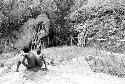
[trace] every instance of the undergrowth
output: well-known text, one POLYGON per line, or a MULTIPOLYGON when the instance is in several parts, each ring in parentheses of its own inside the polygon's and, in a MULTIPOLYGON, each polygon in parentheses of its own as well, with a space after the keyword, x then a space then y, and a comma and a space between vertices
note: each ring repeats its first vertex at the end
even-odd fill
POLYGON ((125 77, 125 64, 123 59, 119 59, 115 57, 117 56, 111 55, 107 55, 107 58, 103 57, 98 57, 88 56, 90 57, 86 58, 86 61, 88 61, 89 65, 93 72, 101 73, 99 72, 101 72, 115 76, 121 77, 125 77))

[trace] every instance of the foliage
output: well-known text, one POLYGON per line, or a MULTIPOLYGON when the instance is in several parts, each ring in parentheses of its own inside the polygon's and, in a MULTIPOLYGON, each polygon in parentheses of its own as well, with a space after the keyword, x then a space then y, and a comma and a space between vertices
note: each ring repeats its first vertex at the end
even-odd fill
POLYGON ((124 61, 124 57, 122 56, 120 56, 112 54, 113 55, 108 55, 99 57, 98 55, 98 57, 94 57, 90 56, 87 58, 88 57, 85 58, 87 62, 88 62, 91 69, 95 72, 101 72, 115 76, 121 77, 125 77, 124 65, 125 65, 124 61))
MULTIPOLYGON (((50 21, 49 37, 50 36, 52 36, 51 39, 52 37, 51 41, 53 40, 55 36, 59 36, 58 38, 65 43, 70 36, 71 35, 75 36, 73 35, 77 34, 77 33, 73 27, 74 26, 76 26, 80 24, 87 24, 88 30, 87 28, 88 34, 88 38, 92 38, 94 40, 89 41, 90 44, 92 44, 96 42, 94 39, 102 39, 100 38, 107 39, 111 39, 115 40, 113 41, 115 45, 110 46, 112 47, 116 47, 116 45, 124 45, 124 43, 122 43, 116 42, 116 38, 117 40, 122 39, 124 39, 124 31, 125 27, 124 18, 125 11, 123 10, 125 9, 124 2, 125 4, 124 0, 119 1, 115 0, 68 0, 7 0, 3 0, 1 1, 0 2, 0 35, 1 39, 7 39, 6 42, 9 38, 9 44, 17 42, 21 37, 22 35, 23 28, 29 19, 36 19, 39 15, 43 13, 46 14, 50 21)), ((107 41, 104 43, 108 45, 104 45, 105 47, 110 45, 110 41, 107 41)))
POLYGON ((2 41, 9 42, 6 44, 9 44, 4 46, 8 46, 13 47, 9 45, 16 43, 14 42, 18 41, 16 40, 20 38, 22 30, 21 27, 27 20, 29 18, 36 17, 39 13, 40 11, 35 10, 34 11, 35 7, 30 7, 32 6, 30 5, 35 3, 31 3, 34 1, 31 2, 30 0, 29 2, 25 0, 26 1, 22 0, 6 0, 8 1, 3 0, 1 1, 0 2, 1 5, 0 10, 0 21, 1 19, 0 26, 0 38, 2 41))
MULTIPOLYGON (((10 0, 6 1, 0 1, 1 7, 0 13, 1 15, 0 33, 1 39, 9 38, 15 41, 13 41, 13 42, 17 42, 18 40, 22 38, 23 31, 25 30, 24 28, 25 24, 29 19, 30 18, 34 18, 34 19, 38 17, 41 13, 45 13, 50 20, 51 21, 50 26, 51 24, 51 30, 49 31, 53 31, 57 34, 58 33, 64 33, 63 31, 67 32, 65 28, 67 28, 66 24, 64 23, 68 22, 64 19, 66 15, 67 16, 69 11, 73 4, 73 0, 63 0, 65 1, 57 0, 40 0, 42 1, 36 0, 10 0)), ((10 45, 12 42, 11 40, 9 43, 10 45)), ((25 28, 27 28, 26 26, 25 28)))
MULTIPOLYGON (((100 2, 97 0, 97 2, 93 3, 93 5, 86 6, 81 9, 77 10, 74 14, 72 12, 71 16, 71 20, 75 21, 77 25, 81 24, 82 23, 83 25, 87 25, 87 27, 88 35, 87 33, 88 38, 92 39, 90 43, 90 44, 94 44, 97 43, 96 39, 105 39, 107 40, 103 42, 99 41, 102 43, 103 47, 108 48, 108 50, 116 51, 112 49, 115 49, 119 47, 116 45, 120 45, 121 43, 117 41, 125 38, 124 36, 125 26, 124 20, 125 10, 124 11, 125 7, 123 4, 124 3, 120 3, 116 1, 116 2, 112 0, 106 1, 108 0, 104 1, 100 1, 100 2), (105 46, 104 44, 105 42, 105 46)), ((91 3, 92 5, 92 2, 91 3)))

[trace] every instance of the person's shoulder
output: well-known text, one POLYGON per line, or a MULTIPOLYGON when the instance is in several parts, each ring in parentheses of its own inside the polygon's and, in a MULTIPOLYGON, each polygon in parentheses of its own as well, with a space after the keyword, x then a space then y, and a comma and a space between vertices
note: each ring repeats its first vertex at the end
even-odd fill
POLYGON ((28 53, 31 55, 29 56, 35 56, 35 53, 33 52, 28 53))
POLYGON ((23 53, 23 56, 26 57, 30 54, 27 53, 23 53))
POLYGON ((41 54, 44 55, 44 53, 45 52, 41 51, 41 54))
POLYGON ((44 56, 44 53, 40 53, 40 56, 44 56))
POLYGON ((43 58, 45 58, 47 56, 43 53, 42 53, 39 55, 43 58))
POLYGON ((25 53, 26 56, 31 56, 35 54, 31 52, 30 52, 29 53, 25 53))

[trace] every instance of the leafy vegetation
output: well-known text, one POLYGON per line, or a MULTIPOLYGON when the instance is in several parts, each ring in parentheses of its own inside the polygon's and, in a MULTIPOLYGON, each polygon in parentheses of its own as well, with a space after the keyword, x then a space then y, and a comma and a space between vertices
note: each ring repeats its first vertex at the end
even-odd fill
POLYGON ((121 2, 125 1, 123 0, 120 2, 115 1, 111 0, 99 1, 97 0, 97 1, 92 4, 91 4, 92 2, 89 3, 92 5, 86 6, 80 9, 75 13, 72 16, 71 14, 71 19, 77 23, 78 25, 80 24, 87 25, 87 30, 88 32, 87 37, 91 39, 90 42, 88 41, 90 44, 96 44, 97 42, 96 38, 97 39, 105 39, 105 41, 100 41, 99 44, 104 46, 101 46, 109 50, 116 52, 122 52, 123 54, 123 50, 120 50, 124 48, 121 48, 119 50, 119 46, 121 46, 123 47, 124 43, 125 42, 121 42, 118 40, 124 40, 125 37, 124 36, 125 27, 124 18, 125 12, 124 10, 125 6, 121 2))
POLYGON ((98 42, 94 39, 107 39, 107 40, 103 42, 101 41, 99 42, 102 47, 109 50, 116 52, 120 52, 124 50, 124 42, 117 41, 120 40, 124 40, 125 20, 124 22, 125 8, 124 4, 125 2, 124 0, 117 1, 115 0, 87 0, 4 0, 0 1, 0 20, 1 18, 0 27, 1 48, 2 51, 7 45, 8 46, 12 47, 15 45, 12 45, 22 41, 23 42, 27 45, 28 45, 32 37, 30 34, 27 35, 27 32, 31 33, 32 32, 28 29, 30 28, 37 33, 38 25, 38 23, 34 23, 36 22, 30 19, 37 19, 39 15, 44 14, 48 18, 50 22, 49 27, 50 25, 48 37, 50 37, 50 42, 53 43, 49 46, 53 46, 56 41, 58 41, 56 45, 64 45, 66 44, 70 41, 68 40, 71 35, 74 37, 79 33, 76 31, 76 27, 80 24, 86 25, 87 27, 87 38, 89 38, 92 40, 88 40, 88 45, 93 45, 97 43, 98 42), (26 40, 22 38, 29 35, 29 41, 24 41, 26 40), (29 24, 32 23, 33 25, 29 24), (5 46, 1 46, 4 45, 6 45, 5 46))

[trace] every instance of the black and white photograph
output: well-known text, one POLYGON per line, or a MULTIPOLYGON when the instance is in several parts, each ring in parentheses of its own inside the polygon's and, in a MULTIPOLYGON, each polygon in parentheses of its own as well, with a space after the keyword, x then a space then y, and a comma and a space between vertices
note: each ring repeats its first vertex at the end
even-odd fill
POLYGON ((0 84, 125 84, 125 0, 0 0, 0 84))

